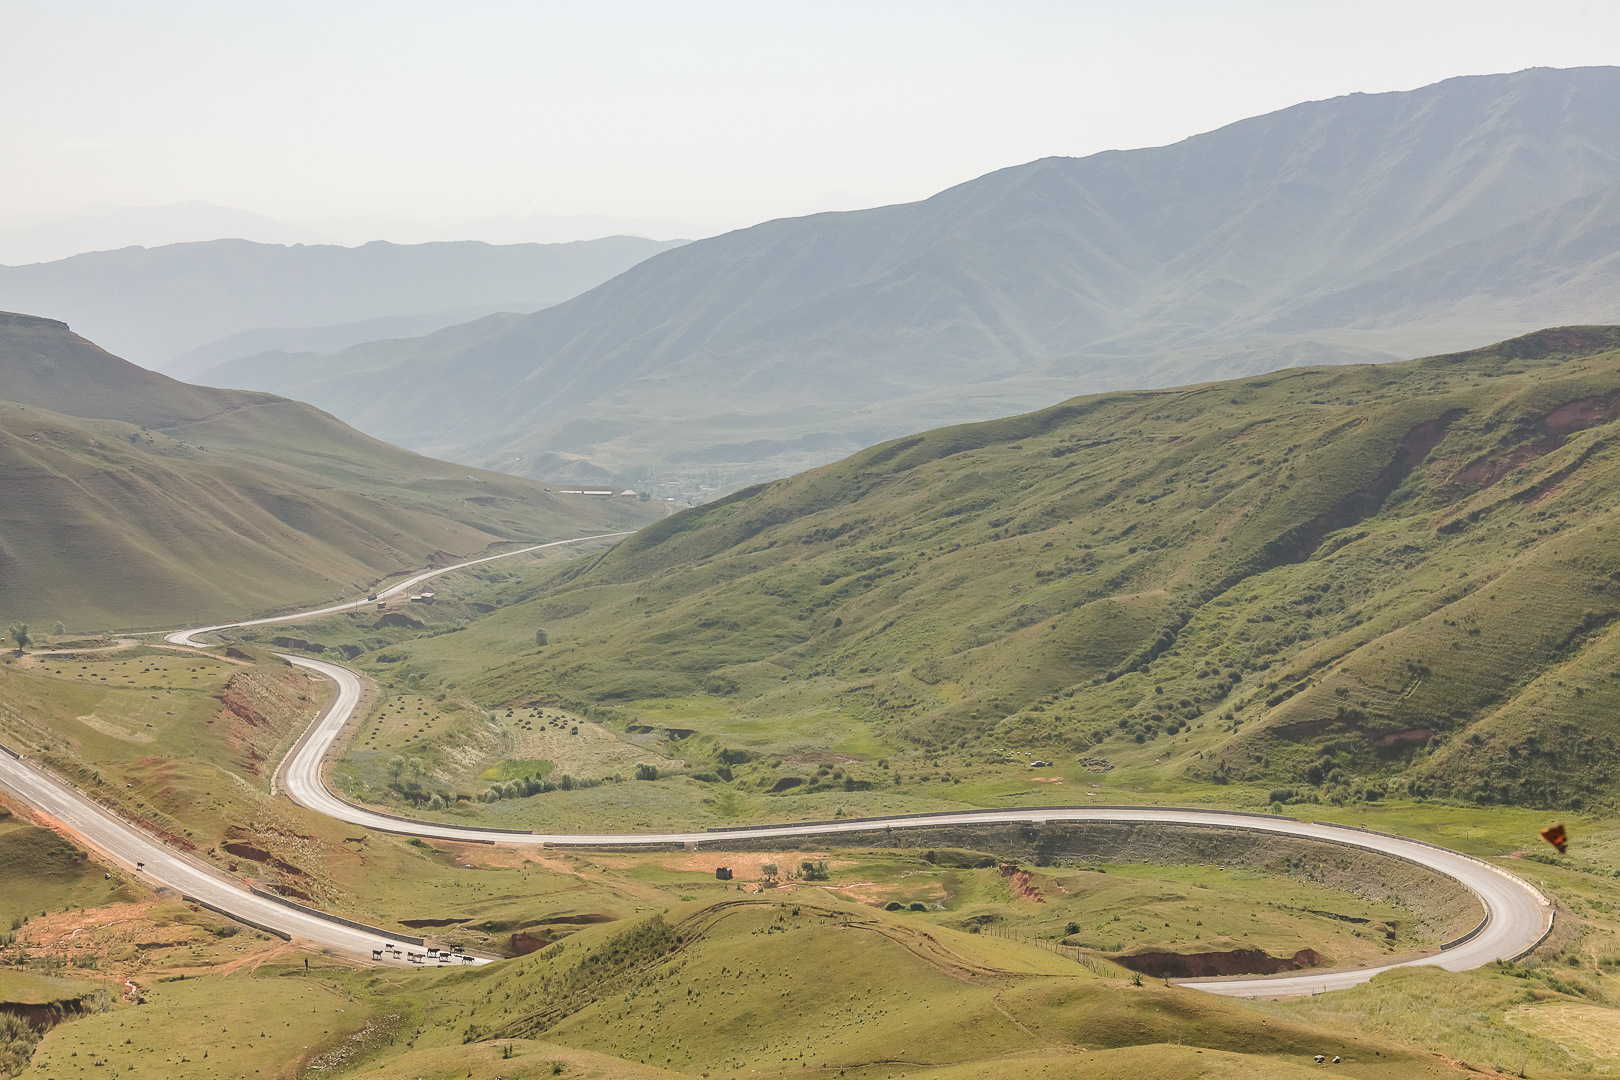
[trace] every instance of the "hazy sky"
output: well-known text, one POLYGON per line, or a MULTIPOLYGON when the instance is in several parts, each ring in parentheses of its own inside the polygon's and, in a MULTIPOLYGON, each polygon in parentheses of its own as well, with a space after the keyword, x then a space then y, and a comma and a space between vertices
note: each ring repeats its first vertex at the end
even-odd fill
POLYGON ((148 205, 202 199, 301 223, 363 216, 421 223, 531 214, 603 214, 731 227, 775 216, 910 200, 997 168, 1042 157, 1159 144, 1292 103, 1350 92, 1408 89, 1455 75, 1620 62, 1620 2, 1466 0, 1068 3, 1022 2, 611 3, 467 2, 0 0, 0 217, 70 211, 89 203, 148 205))

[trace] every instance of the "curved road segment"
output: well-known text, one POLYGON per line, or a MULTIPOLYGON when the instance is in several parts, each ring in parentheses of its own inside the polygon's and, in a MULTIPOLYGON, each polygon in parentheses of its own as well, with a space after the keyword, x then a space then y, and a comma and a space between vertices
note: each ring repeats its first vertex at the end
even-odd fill
POLYGON ((179 631, 166 635, 164 640, 172 644, 202 648, 205 644, 195 639, 199 636, 220 630, 257 626, 282 622, 299 621, 352 610, 380 601, 386 601, 402 595, 421 583, 453 571, 501 559, 549 548, 630 535, 626 532, 614 532, 539 544, 459 563, 446 567, 417 574, 401 582, 378 591, 364 599, 346 602, 314 610, 259 619, 179 631))
POLYGON ((425 955, 425 949, 404 937, 348 926, 248 891, 242 882, 201 860, 168 845, 123 820, 53 774, 26 761, 0 754, 0 786, 42 813, 64 824, 89 844, 155 886, 164 886, 262 930, 312 941, 344 955, 408 964, 412 953, 425 955))
MULTIPOLYGON (((288 655, 283 658, 332 680, 338 691, 287 758, 276 776, 281 789, 298 804, 357 826, 433 839, 527 845, 548 844, 599 847, 663 844, 723 846, 728 839, 806 838, 864 831, 978 823, 1150 823, 1237 828, 1348 845, 1412 861, 1459 881, 1479 899, 1487 915, 1472 937, 1437 954, 1390 965, 1259 978, 1184 981, 1180 984, 1229 996, 1274 997, 1311 994, 1358 985, 1395 966, 1436 965, 1449 970, 1469 970, 1497 959, 1520 956, 1541 941, 1551 926, 1552 906, 1531 884, 1485 861, 1417 841, 1335 825, 1219 811, 1141 807, 1069 807, 953 812, 934 815, 761 826, 726 831, 629 834, 527 834, 405 820, 351 804, 333 793, 322 778, 325 759, 362 698, 362 685, 356 672, 329 662, 288 655)), ((310 940, 347 954, 407 962, 396 937, 336 923, 258 896, 206 864, 179 853, 125 823, 64 782, 24 762, 0 754, 0 783, 34 806, 70 826, 97 847, 130 864, 142 860, 146 876, 255 924, 310 940)), ((362 600, 298 614, 177 632, 165 638, 171 643, 196 646, 196 636, 217 630, 305 618, 352 609, 373 602, 362 600)), ((395 596, 432 577, 465 567, 542 548, 624 534, 609 534, 529 547, 420 574, 377 595, 395 596)))

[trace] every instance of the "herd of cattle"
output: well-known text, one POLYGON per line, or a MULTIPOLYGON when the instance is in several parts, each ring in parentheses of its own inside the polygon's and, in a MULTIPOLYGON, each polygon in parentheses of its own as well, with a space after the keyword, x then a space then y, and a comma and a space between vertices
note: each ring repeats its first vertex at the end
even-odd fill
POLYGON ((441 950, 436 947, 427 947, 425 954, 402 949, 390 942, 382 948, 372 950, 372 959, 377 960, 383 959, 386 950, 391 959, 403 959, 409 963, 424 965, 430 962, 435 962, 442 965, 454 963, 469 964, 475 963, 475 958, 469 955, 455 953, 449 950, 441 950))

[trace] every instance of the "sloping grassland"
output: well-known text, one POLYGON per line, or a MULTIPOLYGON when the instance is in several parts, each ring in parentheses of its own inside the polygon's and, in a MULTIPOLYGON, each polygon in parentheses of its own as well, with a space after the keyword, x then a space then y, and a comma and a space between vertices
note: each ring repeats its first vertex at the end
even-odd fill
POLYGON ((659 512, 628 500, 591 500, 554 495, 536 483, 426 458, 369 438, 310 406, 269 395, 207 389, 179 383, 111 356, 52 320, 0 314, 0 597, 0 619, 32 622, 36 630, 60 620, 76 630, 116 626, 171 627, 190 619, 234 617, 359 589, 389 574, 512 540, 538 540, 631 526, 659 512))
POLYGON ((1547 806, 1613 797, 1620 751, 1607 720, 1620 700, 1619 428, 1620 328, 1580 327, 1546 331, 1480 350, 1389 365, 1302 369, 1193 388, 1084 397, 1023 417, 927 432, 658 522, 592 562, 571 564, 459 636, 412 650, 489 704, 543 696, 632 724, 653 707, 664 725, 713 732, 734 721, 816 714, 898 749, 987 753, 1011 748, 1136 760, 1165 781, 1273 783, 1277 801, 1374 799, 1394 790, 1547 806), (490 668, 487 656, 546 627, 552 644, 490 668))

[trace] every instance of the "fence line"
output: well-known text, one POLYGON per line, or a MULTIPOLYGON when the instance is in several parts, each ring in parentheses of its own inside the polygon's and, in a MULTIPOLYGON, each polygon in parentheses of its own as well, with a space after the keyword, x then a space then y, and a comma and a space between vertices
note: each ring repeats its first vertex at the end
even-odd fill
POLYGON ((1108 977, 1122 977, 1123 969, 1109 962, 1099 959, 1081 948, 1019 933, 1009 928, 986 925, 981 928, 980 933, 1037 947, 1075 961, 1099 976, 1108 977))

